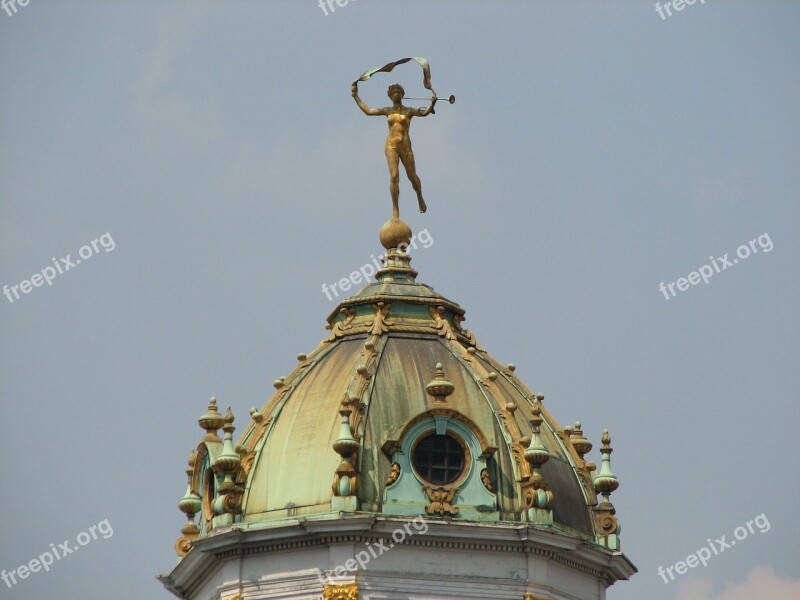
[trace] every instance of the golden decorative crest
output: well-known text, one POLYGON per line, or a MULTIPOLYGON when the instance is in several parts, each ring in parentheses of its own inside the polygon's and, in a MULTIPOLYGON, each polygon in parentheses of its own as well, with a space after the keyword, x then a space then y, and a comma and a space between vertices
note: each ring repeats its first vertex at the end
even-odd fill
POLYGON ((432 488, 434 487, 423 486, 422 488, 431 504, 425 507, 427 514, 438 514, 441 516, 450 515, 454 516, 458 514, 459 508, 453 505, 453 500, 456 494, 461 490, 457 488, 448 489, 443 487, 432 488))
POLYGON ((468 341, 471 346, 475 347, 476 350, 480 352, 485 352, 485 350, 478 342, 474 334, 469 330, 465 330, 460 326, 464 319, 464 315, 455 314, 453 317, 453 321, 455 325, 458 330, 468 341))
POLYGON ((379 302, 373 305, 376 312, 372 325, 370 333, 373 335, 378 336, 388 332, 393 323, 388 318, 391 306, 392 305, 383 302, 379 302))
POLYGON ((185 557, 188 553, 192 546, 192 540, 185 536, 182 536, 176 541, 175 548, 177 555, 181 558, 185 557))
POLYGON ((331 342, 344 335, 345 331, 350 328, 352 322, 356 315, 356 312, 354 308, 345 307, 340 310, 340 312, 344 317, 343 322, 336 322, 327 326, 326 328, 331 330, 330 336, 324 342, 331 342))
POLYGON ((340 585, 326 585, 323 591, 323 600, 358 600, 359 596, 359 591, 357 582, 352 584, 340 585))
POLYGON ((246 478, 250 473, 254 460, 256 452, 252 450, 248 451, 245 449, 241 464, 243 472, 246 478))
POLYGON ((429 309, 429 313, 436 323, 432 325, 437 331, 439 336, 442 336, 449 340, 453 341, 457 341, 457 336, 452 327, 451 323, 444 316, 445 306, 431 306, 429 309))
POLYGON ((617 518, 609 511, 604 510, 601 508, 596 508, 595 520, 597 528, 602 535, 610 535, 619 533, 619 523, 617 518))
POLYGON ((522 479, 528 479, 531 474, 531 468, 529 463, 524 458, 524 453, 527 446, 525 437, 518 442, 514 442, 510 445, 515 463, 522 479))

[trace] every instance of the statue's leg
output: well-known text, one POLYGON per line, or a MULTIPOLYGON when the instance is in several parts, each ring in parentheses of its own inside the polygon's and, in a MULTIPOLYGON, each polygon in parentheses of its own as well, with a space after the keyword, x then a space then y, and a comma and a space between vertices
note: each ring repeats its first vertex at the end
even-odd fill
POLYGON ((416 173, 414 156, 412 150, 408 150, 399 155, 402 161, 408 177, 417 195, 420 213, 426 213, 427 207, 422 195, 421 182, 416 173))
POLYGON ((399 219, 399 156, 396 149, 392 148, 386 148, 386 155, 390 176, 390 192, 392 200, 393 210, 393 219, 399 219))

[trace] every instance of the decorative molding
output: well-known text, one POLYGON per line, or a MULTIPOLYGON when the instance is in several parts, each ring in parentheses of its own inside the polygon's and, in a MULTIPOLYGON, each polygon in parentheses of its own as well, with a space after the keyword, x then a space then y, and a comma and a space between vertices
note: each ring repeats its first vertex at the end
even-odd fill
POLYGON ((354 583, 343 585, 326 585, 323 590, 323 600, 359 600, 359 593, 358 584, 354 582, 354 583))
POLYGON ((425 411, 417 415, 404 425, 400 431, 396 433, 382 445, 382 449, 385 455, 391 460, 393 455, 400 448, 401 442, 417 424, 423 421, 430 420, 435 421, 437 416, 443 416, 450 417, 459 422, 471 431, 477 440, 482 455, 487 457, 493 455, 498 449, 498 447, 490 445, 489 440, 480 428, 469 418, 457 410, 445 407, 437 407, 425 411))
MULTIPOLYGON (((607 574, 602 570, 565 557, 563 553, 516 541, 504 543, 495 541, 469 541, 448 539, 440 540, 430 539, 426 536, 406 537, 403 543, 405 545, 427 548, 438 548, 444 550, 462 550, 479 553, 484 552, 504 552, 540 556, 588 574, 597 578, 603 577, 607 574)), ((321 535, 316 538, 296 540, 264 541, 248 547, 247 554, 293 551, 308 548, 325 546, 331 544, 375 542, 376 536, 362 533, 340 533, 335 535, 321 535)), ((213 552, 215 559, 223 560, 241 556, 241 548, 232 548, 213 552)))
POLYGON ((328 322, 332 321, 343 308, 362 306, 369 303, 382 302, 404 303, 421 305, 436 306, 441 305, 455 314, 459 314, 463 315, 465 311, 461 306, 443 297, 426 297, 398 294, 388 294, 384 293, 367 296, 356 296, 345 299, 339 305, 328 317, 328 322))

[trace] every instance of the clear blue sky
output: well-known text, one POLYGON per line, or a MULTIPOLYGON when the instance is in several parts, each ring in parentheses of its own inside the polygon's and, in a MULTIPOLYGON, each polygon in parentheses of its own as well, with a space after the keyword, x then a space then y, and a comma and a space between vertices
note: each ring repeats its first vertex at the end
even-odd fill
MULTIPOLYGON (((0 285, 16 285, 108 232, 115 248, 83 253, 91 256, 12 302, 0 295, 0 392, 1 404, 0 569, 10 570, 107 519, 114 530, 10 589, 0 582, 0 598, 170 598, 153 577, 174 566, 186 456, 202 437, 196 422, 212 394, 234 409, 240 430, 250 407, 264 404, 276 379, 324 337, 324 318, 335 306, 320 290, 378 255, 377 229, 391 214, 383 144, 386 121, 364 117, 350 98, 349 84, 363 71, 406 56, 428 57, 436 90, 459 100, 414 123, 411 135, 429 211, 419 216, 408 181, 401 181, 401 213, 416 231, 427 228, 434 243, 413 253, 420 280, 467 308, 467 325, 494 357, 511 363, 564 425, 579 419, 597 449, 603 427, 610 427, 620 488, 612 497, 621 520, 623 549, 641 572, 608 592, 613 600, 730 599, 754 568, 766 581, 800 585, 798 497, 798 245, 800 169, 800 3, 708 0, 661 19, 652 2, 385 2, 354 0, 326 16, 315 1, 32 1, 12 16, 0 11, 0 285), (666 585, 656 572, 763 513, 772 526, 666 585), (667 300, 659 289, 765 233, 773 245, 667 300)), ((410 65, 361 86, 367 103, 384 106, 386 84, 399 79, 410 95, 423 95, 419 68, 410 65)))

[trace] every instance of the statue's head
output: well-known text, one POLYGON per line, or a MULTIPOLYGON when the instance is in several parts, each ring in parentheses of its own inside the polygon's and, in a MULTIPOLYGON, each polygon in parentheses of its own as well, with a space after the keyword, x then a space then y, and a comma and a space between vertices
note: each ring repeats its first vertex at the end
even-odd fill
POLYGON ((390 99, 395 100, 395 96, 397 95, 397 99, 399 100, 403 98, 405 93, 404 88, 398 83, 394 83, 389 86, 387 93, 390 99))

